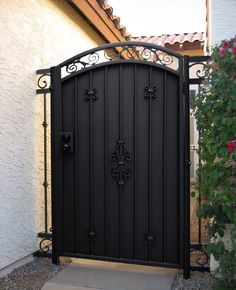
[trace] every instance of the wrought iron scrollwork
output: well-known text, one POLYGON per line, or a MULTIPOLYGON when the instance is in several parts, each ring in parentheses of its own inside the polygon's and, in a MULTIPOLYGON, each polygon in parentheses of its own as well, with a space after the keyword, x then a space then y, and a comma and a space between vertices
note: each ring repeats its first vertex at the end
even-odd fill
POLYGON ((86 234, 86 235, 89 241, 90 240, 97 241, 98 240, 98 236, 95 230, 91 230, 87 233, 86 234))
POLYGON ((191 78, 195 77, 196 78, 202 79, 206 78, 207 74, 206 69, 206 63, 200 62, 195 62, 197 63, 192 63, 189 67, 189 68, 192 73, 191 78), (193 67, 196 67, 196 70, 194 71, 193 67))
POLYGON ((67 65, 66 66, 66 72, 70 74, 79 71, 81 69, 86 68, 88 66, 92 66, 96 64, 99 60, 99 54, 96 52, 89 54, 86 59, 76 59, 72 62, 67 65))
POLYGON ((97 94, 97 90, 95 89, 91 89, 93 90, 86 89, 85 94, 86 94, 85 101, 95 100, 97 99, 96 92, 97 94))
POLYGON ((155 234, 150 233, 146 233, 144 236, 144 244, 146 245, 153 246, 155 243, 157 235, 155 234))
POLYGON ((209 257, 205 250, 200 248, 198 249, 190 249, 191 254, 191 258, 192 262, 203 268, 203 267, 207 266, 209 261, 209 257))
POLYGON ((75 61, 71 63, 66 66, 66 72, 70 74, 75 72, 79 70, 79 65, 81 65, 83 69, 84 68, 85 68, 87 64, 88 63, 79 60, 75 60, 75 61))
POLYGON ((39 250, 36 255, 39 256, 51 255, 50 254, 50 247, 52 243, 52 228, 50 228, 49 231, 43 232, 38 233, 38 236, 41 240, 39 244, 39 250))
MULTIPOLYGON (((207 77, 207 71, 209 67, 209 62, 210 64, 211 60, 209 56, 201 56, 199 57, 194 57, 190 58, 189 67, 190 80, 196 80, 198 84, 200 80, 202 83, 207 77), (198 82, 197 80, 198 78, 198 82)), ((192 84, 196 83, 194 82, 196 81, 192 81, 192 84)))
POLYGON ((39 89, 45 89, 50 87, 50 73, 45 73, 41 75, 40 76, 37 81, 37 85, 39 89))
POLYGON ((176 54, 162 47, 145 43, 135 42, 112 44, 106 45, 99 47, 77 56, 73 58, 62 64, 62 69, 65 73, 65 75, 69 75, 77 72, 81 70, 100 63, 122 60, 125 61, 136 60, 138 61, 149 62, 165 66, 177 71, 179 70, 179 56, 176 54))
POLYGON ((39 244, 39 248, 42 253, 48 253, 50 249, 50 247, 52 243, 52 239, 48 238, 45 238, 41 240, 39 244))
POLYGON ((50 69, 41 69, 36 71, 37 77, 37 86, 36 93, 39 94, 44 94, 50 93, 51 85, 51 80, 50 69))
POLYGON ((44 231, 37 234, 40 239, 39 246, 39 250, 33 254, 36 256, 50 256, 50 247, 52 243, 52 228, 48 229, 49 224, 48 223, 48 185, 49 187, 48 178, 48 152, 47 148, 48 144, 48 125, 49 127, 48 118, 48 96, 51 92, 51 78, 50 69, 41 69, 36 71, 37 77, 37 86, 36 93, 42 96, 43 108, 43 120, 42 124, 44 132, 43 134, 44 150, 43 154, 44 162, 44 169, 43 167, 44 175, 44 179, 42 183, 44 190, 44 231))
POLYGON ((156 92, 157 89, 156 86, 150 87, 151 86, 146 86, 145 89, 145 93, 144 97, 148 99, 150 98, 155 99, 157 97, 156 92))
POLYGON ((128 177, 131 175, 132 171, 131 167, 126 165, 131 162, 131 154, 126 148, 124 144, 126 143, 123 140, 119 140, 115 149, 112 153, 111 156, 111 161, 117 165, 113 167, 112 166, 111 172, 113 177, 116 178, 118 185, 122 187, 125 183, 128 177))
MULTIPOLYGON (((190 265, 192 271, 209 271, 209 257, 205 249, 206 244, 208 241, 206 230, 202 225, 202 219, 197 217, 196 212, 194 212, 194 217, 191 222, 191 232, 190 255, 190 265), (192 232, 194 233, 192 236, 192 232)), ((195 91, 193 98, 195 98, 195 95, 200 93, 202 88, 202 84, 207 80, 208 76, 207 71, 211 62, 210 56, 193 56, 189 58, 188 63, 189 75, 189 79, 186 80, 189 85, 189 89, 195 91)), ((200 149, 195 146, 191 146, 191 151, 201 150, 200 149)), ((198 202, 198 206, 200 206, 202 202, 201 196, 199 196, 198 202)), ((194 118, 194 111, 191 110, 190 113, 191 118, 194 118)), ((198 164, 201 164, 201 155, 199 155, 198 164)))

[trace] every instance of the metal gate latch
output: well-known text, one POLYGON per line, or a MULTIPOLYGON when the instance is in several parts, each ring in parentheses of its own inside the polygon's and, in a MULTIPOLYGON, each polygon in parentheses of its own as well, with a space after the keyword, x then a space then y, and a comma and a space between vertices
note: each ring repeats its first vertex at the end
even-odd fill
POLYGON ((71 132, 62 132, 61 135, 62 146, 62 150, 63 152, 68 154, 69 153, 73 153, 74 149, 73 142, 73 133, 71 132))

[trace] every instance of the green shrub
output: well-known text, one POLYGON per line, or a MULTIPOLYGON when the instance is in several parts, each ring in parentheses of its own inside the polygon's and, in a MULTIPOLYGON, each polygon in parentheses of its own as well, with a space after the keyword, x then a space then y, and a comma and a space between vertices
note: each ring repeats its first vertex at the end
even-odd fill
POLYGON ((236 225, 236 38, 227 41, 223 41, 220 46, 215 47, 212 52, 212 61, 210 65, 206 66, 206 72, 207 78, 199 94, 196 98, 194 106, 198 129, 200 134, 199 139, 199 155, 201 162, 198 171, 198 190, 201 196, 204 196, 205 203, 200 206, 197 212, 199 217, 206 218, 210 220, 208 227, 208 234, 212 242, 208 244, 207 249, 208 253, 213 255, 215 259, 219 261, 219 266, 218 271, 221 274, 218 283, 217 289, 236 289, 236 282, 234 278, 236 271, 236 246, 234 234, 232 232, 232 246, 229 250, 220 239, 224 234, 225 224, 228 223, 236 225))

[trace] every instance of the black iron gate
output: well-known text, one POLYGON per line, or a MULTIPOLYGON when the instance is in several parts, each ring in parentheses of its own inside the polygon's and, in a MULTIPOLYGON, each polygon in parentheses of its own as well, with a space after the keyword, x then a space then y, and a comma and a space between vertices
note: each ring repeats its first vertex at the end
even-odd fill
POLYGON ((53 261, 57 262, 59 256, 68 256, 183 268, 186 278, 189 274, 189 158, 188 123, 189 119, 188 100, 188 87, 184 85, 188 75, 188 65, 182 56, 172 51, 152 44, 136 42, 108 44, 80 54, 51 69, 52 147, 52 193, 53 261))

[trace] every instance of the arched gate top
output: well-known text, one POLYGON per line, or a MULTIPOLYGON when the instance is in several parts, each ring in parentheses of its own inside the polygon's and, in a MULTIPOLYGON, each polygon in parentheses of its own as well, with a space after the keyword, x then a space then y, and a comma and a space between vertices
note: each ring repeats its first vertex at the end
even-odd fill
POLYGON ((61 67, 61 73, 62 77, 68 76, 78 72, 86 68, 99 64, 108 62, 131 61, 139 61, 145 64, 145 62, 160 65, 168 68, 178 73, 180 66, 180 62, 183 56, 171 50, 152 43, 138 42, 131 42, 119 42, 106 44, 86 51, 79 54, 59 64, 59 67, 61 67))

